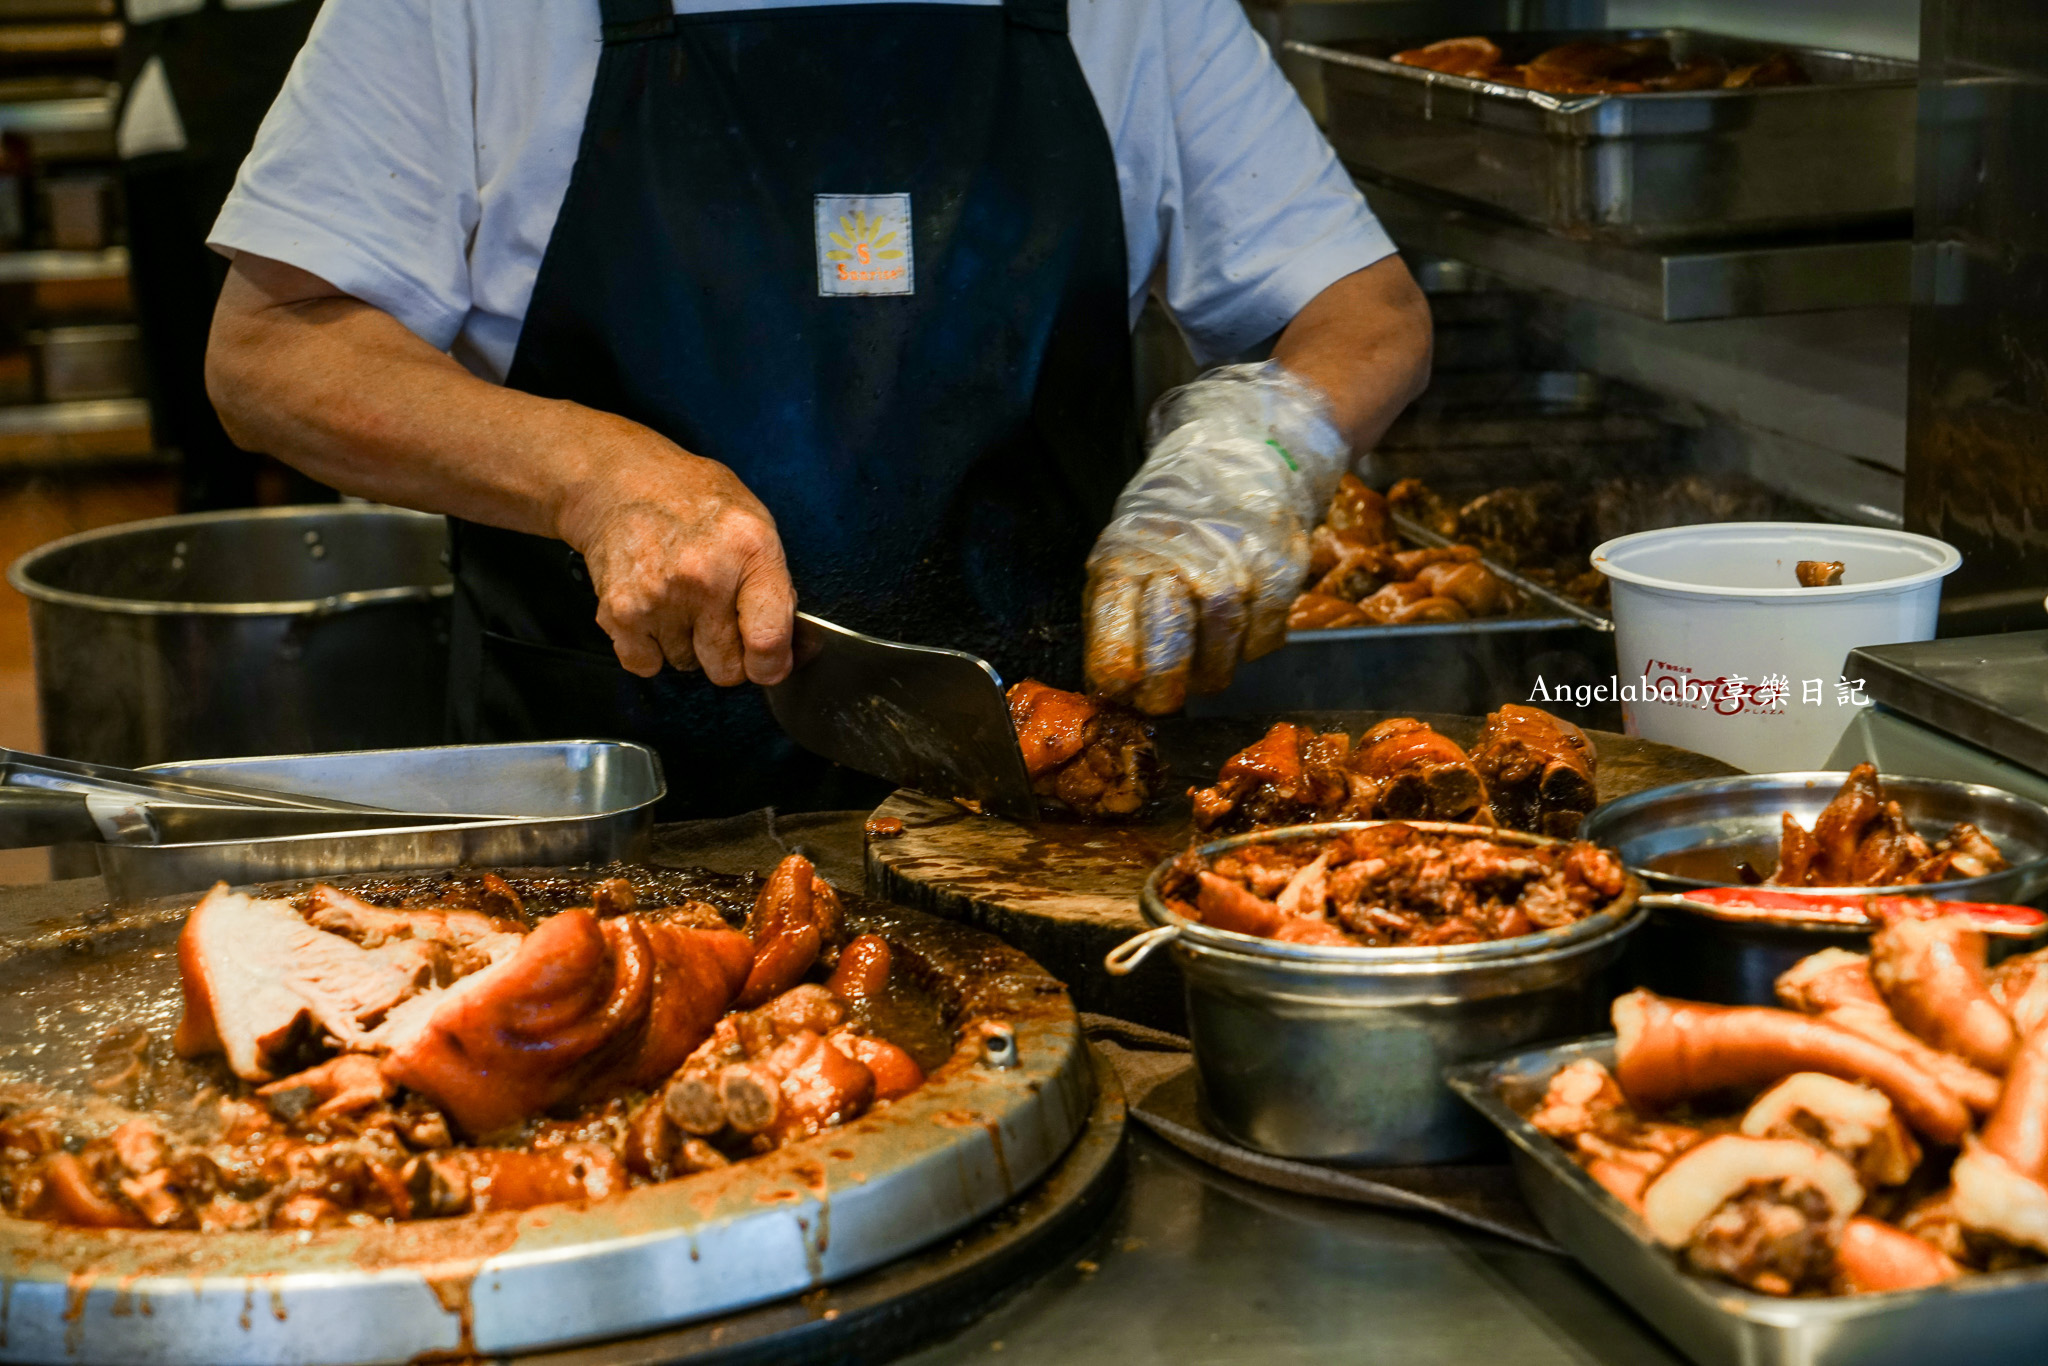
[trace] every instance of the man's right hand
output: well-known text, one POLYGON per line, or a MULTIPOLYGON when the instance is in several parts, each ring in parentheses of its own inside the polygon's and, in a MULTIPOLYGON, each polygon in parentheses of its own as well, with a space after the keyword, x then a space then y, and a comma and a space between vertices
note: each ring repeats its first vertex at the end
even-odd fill
POLYGON ((727 466, 687 452, 639 424, 593 412, 595 438, 609 447, 604 458, 590 462, 591 477, 565 491, 556 534, 583 555, 598 597, 597 622, 609 635, 621 664, 636 675, 653 677, 665 663, 684 671, 700 668, 718 686, 779 683, 789 672, 795 596, 773 517, 727 466))
POLYGON ((237 257, 220 297, 207 358, 208 390, 231 437, 247 449, 269 452, 340 491, 566 541, 584 556, 598 595, 598 617, 625 668, 652 677, 665 661, 680 669, 700 668, 720 686, 779 682, 790 670, 794 595, 773 517, 727 467, 685 451, 645 426, 576 404, 520 392, 479 379, 391 316, 294 266, 245 253, 237 257))

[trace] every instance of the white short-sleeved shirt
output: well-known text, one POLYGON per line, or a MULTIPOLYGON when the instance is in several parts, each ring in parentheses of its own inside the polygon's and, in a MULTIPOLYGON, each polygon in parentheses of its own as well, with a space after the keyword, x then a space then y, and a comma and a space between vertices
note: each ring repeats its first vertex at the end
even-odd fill
MULTIPOLYGON (((216 250, 255 253, 294 265, 385 311, 486 378, 501 381, 510 367, 535 280, 572 172, 601 49, 598 0, 327 0, 209 238, 216 250)), ((1234 0, 1070 0, 1071 41, 1114 146, 1126 232, 1132 321, 1154 283, 1202 361, 1222 359, 1275 334, 1321 289, 1395 250, 1234 0)), ((819 0, 676 0, 678 13, 764 9, 819 0)), ((925 0, 996 5, 1001 0, 925 0)))

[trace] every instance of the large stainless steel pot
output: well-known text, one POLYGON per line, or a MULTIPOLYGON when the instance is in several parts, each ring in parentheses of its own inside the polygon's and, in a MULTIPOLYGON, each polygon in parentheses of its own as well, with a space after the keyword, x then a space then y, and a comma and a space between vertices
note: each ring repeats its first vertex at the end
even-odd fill
POLYGON ((29 598, 44 749, 54 755, 126 767, 186 759, 434 744, 443 738, 450 579, 441 517, 372 505, 326 505, 197 514, 125 524, 68 537, 34 550, 10 566, 8 583, 29 598))
MULTIPOLYGON (((1597 1027, 1605 1000, 1597 980, 1644 917, 1636 879, 1600 913, 1562 929, 1493 942, 1430 948, 1340 948, 1284 943, 1204 926, 1173 913, 1158 892, 1170 862, 1153 871, 1140 900, 1155 943, 1170 937, 1186 988, 1188 1025, 1205 1112, 1219 1132, 1242 1145, 1284 1157, 1381 1165, 1453 1162, 1484 1150, 1492 1137, 1484 1122, 1445 1088, 1445 1067, 1597 1027)), ((1232 837, 1200 847, 1205 859, 1239 845, 1311 839, 1388 823, 1365 821, 1302 825, 1232 837)), ((1448 823, 1408 821, 1407 826, 1531 846, 1560 843, 1547 837, 1448 823)))

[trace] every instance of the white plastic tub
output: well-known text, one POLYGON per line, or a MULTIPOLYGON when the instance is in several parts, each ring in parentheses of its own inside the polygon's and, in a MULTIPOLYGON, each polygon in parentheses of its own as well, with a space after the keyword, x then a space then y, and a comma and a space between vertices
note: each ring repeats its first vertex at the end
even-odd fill
POLYGON ((1943 578, 1962 563, 1959 551, 1933 538, 1896 531, 1825 524, 1748 522, 1670 528, 1618 538, 1596 547, 1591 562, 1611 579, 1622 705, 1628 733, 1704 753, 1753 772, 1819 769, 1867 696, 1841 674, 1847 653, 1860 646, 1933 638, 1943 578), (1843 584, 1827 588, 1798 587, 1794 567, 1799 560, 1843 561, 1843 584))

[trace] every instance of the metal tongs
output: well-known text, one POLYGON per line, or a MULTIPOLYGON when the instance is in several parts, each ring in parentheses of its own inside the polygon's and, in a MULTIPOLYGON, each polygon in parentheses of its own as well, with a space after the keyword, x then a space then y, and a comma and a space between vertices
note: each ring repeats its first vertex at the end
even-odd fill
POLYGON ((484 818, 398 812, 331 799, 216 782, 192 782, 134 770, 0 749, 0 849, 74 842, 159 845, 270 838, 292 835, 458 823, 484 818))

